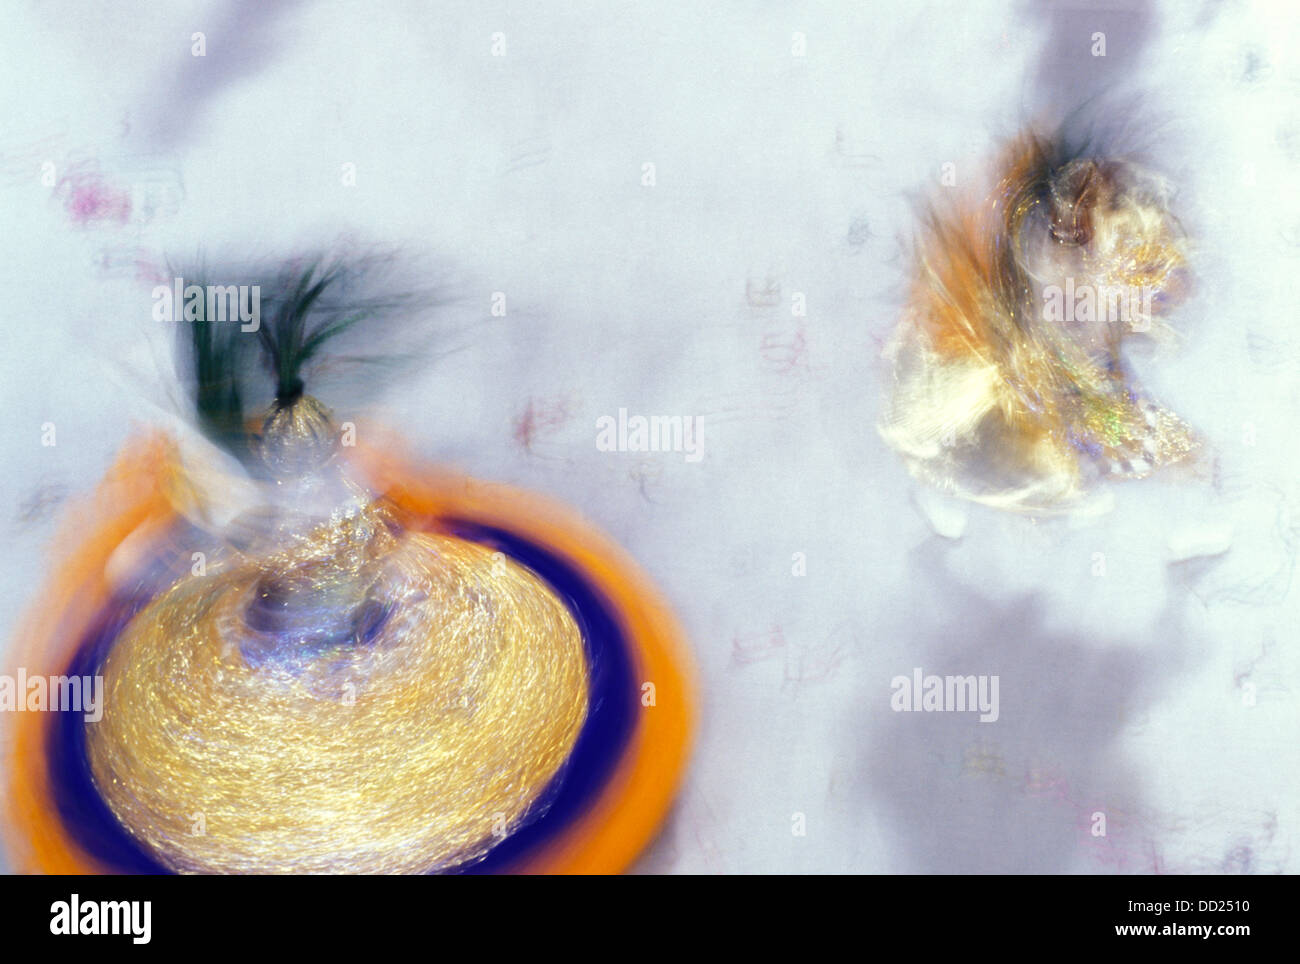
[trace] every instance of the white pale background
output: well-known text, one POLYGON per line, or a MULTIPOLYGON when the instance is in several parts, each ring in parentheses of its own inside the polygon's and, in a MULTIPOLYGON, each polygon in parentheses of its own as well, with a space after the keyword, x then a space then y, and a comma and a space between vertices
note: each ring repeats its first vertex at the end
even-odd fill
POLYGON ((92 489, 130 432, 179 423, 167 325, 155 321, 135 265, 217 249, 276 258, 346 238, 391 246, 436 269, 454 297, 431 332, 426 363, 380 390, 363 411, 405 433, 425 456, 561 498, 624 545, 672 600, 697 654, 703 696, 698 746, 673 815, 638 867, 649 872, 1300 872, 1300 667, 1294 570, 1300 525, 1295 426, 1300 345, 1295 311, 1300 253, 1300 12, 1288 3, 1041 4, 1037 3, 489 2, 7 4, 0 32, 0 530, 0 627, 8 634, 38 598, 62 504, 92 489), (1107 489, 1108 511, 1045 521, 961 507, 921 492, 874 430, 887 377, 879 353, 902 304, 914 199, 939 188, 944 163, 973 184, 992 148, 1021 124, 1106 87, 1112 116, 1136 126, 1178 188, 1177 208, 1195 241, 1196 291, 1172 318, 1178 340, 1132 356, 1145 384, 1201 432, 1206 454, 1194 469, 1107 489), (1000 676, 1000 719, 890 711, 890 680, 913 671, 1000 676), (618 412, 701 417, 704 457, 597 451, 596 419, 618 412), (132 198, 130 211, 87 214, 41 180, 44 165, 132 198), (1091 56, 1095 30, 1106 32, 1106 58, 1091 56), (506 293, 506 316, 491 315, 492 292, 506 293), (44 422, 57 426, 57 446, 40 446, 44 422), (1092 835, 1093 813, 1106 814, 1106 837, 1092 835), (195 32, 206 36, 206 57, 190 54, 195 32))

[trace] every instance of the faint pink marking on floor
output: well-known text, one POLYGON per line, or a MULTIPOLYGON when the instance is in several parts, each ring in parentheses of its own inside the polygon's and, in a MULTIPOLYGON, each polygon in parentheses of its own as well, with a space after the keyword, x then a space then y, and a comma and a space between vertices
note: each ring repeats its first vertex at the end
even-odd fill
POLYGON ((773 334, 764 335, 760 348, 761 355, 778 374, 788 374, 799 368, 807 368, 807 340, 804 330, 800 326, 788 340, 773 334))
POLYGON ((83 226, 95 222, 108 221, 124 225, 131 217, 132 205, 129 193, 115 188, 98 174, 83 174, 66 175, 60 182, 59 189, 64 197, 65 209, 74 222, 83 226))
POLYGON ((530 398, 523 412, 513 420, 513 437, 524 448, 531 451, 534 443, 539 437, 552 434, 572 418, 572 401, 567 396, 547 399, 536 399, 530 398))
POLYGON ((766 633, 750 634, 742 636, 736 633, 732 638, 733 661, 743 664, 748 664, 772 658, 785 649, 786 643, 782 627, 774 624, 766 633))

